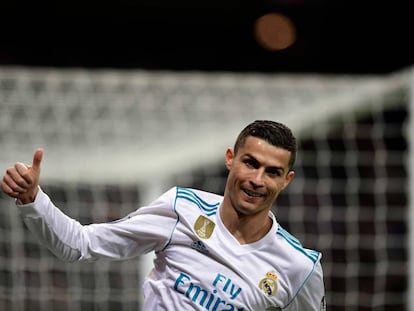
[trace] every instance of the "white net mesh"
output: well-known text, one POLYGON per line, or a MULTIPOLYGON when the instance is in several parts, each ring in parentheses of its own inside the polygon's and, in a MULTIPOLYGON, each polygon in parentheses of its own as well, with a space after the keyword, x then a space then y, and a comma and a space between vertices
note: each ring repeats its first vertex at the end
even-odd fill
MULTIPOLYGON (((275 209, 280 222, 303 242, 305 246, 323 251, 328 303, 331 310, 403 310, 407 308, 408 273, 407 234, 408 191, 407 142, 409 78, 406 71, 385 77, 359 76, 326 76, 250 75, 122 71, 38 70, 2 68, 0 73, 0 162, 2 171, 17 161, 30 162, 34 149, 41 146, 46 150, 42 170, 42 186, 64 212, 84 223, 108 221, 121 217, 173 185, 196 187, 222 193, 226 174, 223 164, 225 148, 232 145, 236 135, 247 123, 257 119, 275 119, 291 126, 299 140, 299 155, 296 167, 297 177, 281 196, 275 209)), ((23 225, 9 199, 2 194, 0 198, 0 310, 139 310, 141 292, 140 259, 116 263, 70 264, 60 262, 34 240, 23 225)))

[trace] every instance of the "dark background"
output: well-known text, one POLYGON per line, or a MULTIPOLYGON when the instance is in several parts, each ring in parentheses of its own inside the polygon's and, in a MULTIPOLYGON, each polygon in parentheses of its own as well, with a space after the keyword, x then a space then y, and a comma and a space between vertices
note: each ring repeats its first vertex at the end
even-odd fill
POLYGON ((409 1, 351 1, 305 0, 245 1, 225 0, 189 1, 185 0, 167 1, 162 0, 76 1, 61 0, 55 3, 14 1, 0 4, 0 65, 20 65, 57 67, 114 68, 130 68, 172 70, 232 71, 241 72, 270 72, 367 73, 380 74, 393 72, 413 64, 414 60, 413 36, 414 24, 414 15, 409 7, 409 1), (296 27, 297 39, 293 45, 282 51, 269 51, 259 45, 253 35, 254 23, 257 18, 268 12, 279 12, 289 17, 296 27))

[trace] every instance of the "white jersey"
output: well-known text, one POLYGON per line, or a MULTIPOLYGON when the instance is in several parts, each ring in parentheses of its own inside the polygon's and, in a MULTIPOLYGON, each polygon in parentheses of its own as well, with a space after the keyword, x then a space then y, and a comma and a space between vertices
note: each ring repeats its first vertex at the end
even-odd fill
POLYGON ((83 225, 65 215, 55 207, 47 195, 40 190, 34 203, 19 206, 23 218, 29 229, 59 258, 69 261, 92 261, 100 259, 118 260, 135 257, 151 251, 155 251, 154 268, 144 282, 144 310, 208 310, 213 311, 236 310, 242 311, 277 310, 324 310, 324 284, 319 252, 303 248, 301 244, 278 224, 273 214, 269 214, 273 221, 272 229, 259 241, 249 244, 242 245, 233 237, 223 224, 218 214, 223 197, 215 194, 192 189, 173 187, 149 205, 141 208, 124 218, 110 223, 83 225))

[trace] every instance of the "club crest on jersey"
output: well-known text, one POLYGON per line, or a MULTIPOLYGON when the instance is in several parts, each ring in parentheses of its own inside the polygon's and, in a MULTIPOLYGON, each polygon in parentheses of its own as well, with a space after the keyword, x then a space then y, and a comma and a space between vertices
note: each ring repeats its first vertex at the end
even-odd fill
POLYGON ((276 294, 278 288, 277 281, 277 274, 273 271, 271 271, 266 273, 266 277, 262 279, 259 283, 259 288, 269 297, 270 297, 276 294))
POLYGON ((196 221, 194 225, 194 228, 195 232, 199 238, 204 239, 209 239, 211 236, 215 227, 215 223, 208 218, 202 215, 200 215, 196 221))

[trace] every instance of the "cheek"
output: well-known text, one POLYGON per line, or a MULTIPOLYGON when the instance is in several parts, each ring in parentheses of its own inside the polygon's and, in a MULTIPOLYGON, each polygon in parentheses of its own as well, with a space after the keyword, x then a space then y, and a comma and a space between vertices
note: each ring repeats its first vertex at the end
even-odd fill
POLYGON ((272 184, 271 188, 272 193, 273 193, 277 196, 283 189, 285 185, 286 184, 282 181, 277 181, 276 183, 272 184))
POLYGON ((242 166, 238 165, 233 165, 231 171, 229 173, 229 177, 233 179, 234 180, 244 178, 242 177, 246 176, 246 171, 242 166))
POLYGON ((231 188, 232 190, 234 187, 234 185, 237 179, 235 174, 234 170, 231 170, 228 175, 227 178, 227 186, 231 188))

